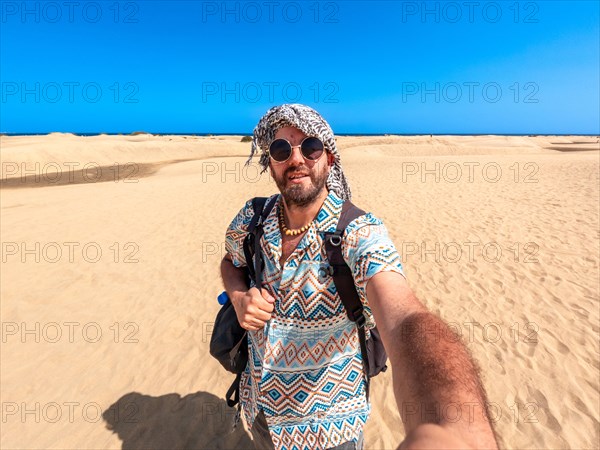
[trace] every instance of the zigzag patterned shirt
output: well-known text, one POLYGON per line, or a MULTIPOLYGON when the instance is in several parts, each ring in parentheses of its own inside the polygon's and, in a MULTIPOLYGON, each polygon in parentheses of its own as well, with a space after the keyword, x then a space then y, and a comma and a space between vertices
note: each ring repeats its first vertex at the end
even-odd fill
MULTIPOLYGON (((280 195, 265 222, 261 246, 265 261, 263 285, 275 299, 274 311, 263 329, 249 333, 249 362, 241 378, 240 399, 246 420, 250 429, 260 409, 264 411, 275 450, 302 449, 326 449, 350 441, 357 441, 370 413, 370 405, 367 400, 362 358, 356 325, 348 319, 332 278, 325 270, 328 266, 322 232, 335 231, 343 202, 335 193, 330 192, 313 223, 282 267, 279 262, 282 252, 278 213, 281 203, 280 195)), ((342 245, 342 255, 354 275, 355 284, 367 316, 367 330, 375 325, 365 292, 368 280, 378 272, 393 271, 403 275, 401 259, 382 222, 368 212, 348 225, 342 245)), ((236 267, 247 266, 242 245, 254 212, 250 199, 231 222, 226 234, 226 249, 236 267)))

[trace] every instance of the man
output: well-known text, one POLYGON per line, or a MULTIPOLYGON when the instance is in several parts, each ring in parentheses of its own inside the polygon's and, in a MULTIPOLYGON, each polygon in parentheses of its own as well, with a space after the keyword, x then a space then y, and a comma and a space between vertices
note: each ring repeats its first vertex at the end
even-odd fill
MULTIPOLYGON (((325 120, 314 109, 298 104, 288 104, 272 108, 262 117, 254 131, 251 156, 262 150, 260 164, 269 170, 279 190, 275 206, 265 221, 261 246, 265 261, 262 287, 248 288, 245 283, 243 241, 254 211, 250 200, 232 221, 226 233, 227 254, 220 265, 223 281, 242 327, 249 330, 249 361, 240 383, 240 400, 257 448, 293 449, 360 449, 363 445, 363 428, 370 413, 356 324, 348 319, 330 275, 323 269, 327 263, 322 232, 335 230, 343 202, 351 198, 349 186, 342 170, 333 132, 325 120)), ((465 347, 439 318, 431 313, 418 301, 405 280, 399 256, 382 222, 369 213, 354 220, 346 229, 342 243, 342 254, 352 273, 367 319, 367 330, 377 325, 391 363, 395 398, 404 423, 406 438, 399 448, 498 448, 486 408, 486 397, 475 366, 465 347)))

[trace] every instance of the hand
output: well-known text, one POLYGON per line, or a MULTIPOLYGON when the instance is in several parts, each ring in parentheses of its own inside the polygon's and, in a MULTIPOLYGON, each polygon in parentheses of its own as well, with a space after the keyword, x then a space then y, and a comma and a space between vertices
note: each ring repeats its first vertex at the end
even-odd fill
POLYGON ((271 319, 271 314, 274 308, 275 299, 270 295, 266 289, 258 290, 255 286, 244 293, 234 296, 231 300, 237 315, 238 321, 243 328, 250 331, 255 331, 263 328, 266 322, 271 319))
POLYGON ((464 442, 459 436, 438 425, 429 423, 417 426, 412 432, 407 435, 405 440, 400 445, 397 450, 415 450, 434 449, 439 450, 443 449, 462 450, 472 449, 472 447, 464 442))

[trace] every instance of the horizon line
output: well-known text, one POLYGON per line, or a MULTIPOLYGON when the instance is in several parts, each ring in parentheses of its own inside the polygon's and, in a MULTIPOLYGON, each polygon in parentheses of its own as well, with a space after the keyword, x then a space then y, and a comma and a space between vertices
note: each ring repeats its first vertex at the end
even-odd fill
MULTIPOLYGON (((1 136, 34 136, 55 134, 70 134, 78 136, 98 136, 102 135, 115 136, 127 136, 145 134, 156 136, 201 136, 205 137, 216 136, 237 136, 252 137, 252 133, 229 132, 225 133, 214 132, 210 133, 189 132, 149 132, 140 130, 131 132, 81 132, 63 131, 41 132, 0 132, 1 136)), ((350 133, 341 132, 333 134, 336 136, 424 136, 428 135, 433 136, 522 136, 526 137, 537 136, 573 136, 600 137, 600 133, 538 133, 534 132, 526 133, 496 133, 492 132, 480 133, 455 133, 449 132, 427 133, 401 133, 393 132, 371 133, 350 133)))

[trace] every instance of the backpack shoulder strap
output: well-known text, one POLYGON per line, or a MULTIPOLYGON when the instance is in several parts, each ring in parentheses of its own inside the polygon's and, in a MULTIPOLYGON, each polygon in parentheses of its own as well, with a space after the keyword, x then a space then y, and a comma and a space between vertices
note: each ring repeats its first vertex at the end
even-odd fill
POLYGON ((278 194, 272 198, 270 202, 265 205, 269 197, 256 197, 252 199, 252 203, 254 211, 253 217, 249 225, 248 232, 253 233, 257 226, 261 226, 264 221, 268 216, 273 208, 278 198, 278 194))
POLYGON ((274 196, 265 206, 268 199, 267 197, 256 197, 252 199, 254 214, 248 226, 248 234, 244 240, 243 247, 244 253, 250 276, 255 282, 256 286, 262 285, 262 255, 260 249, 260 239, 263 233, 263 224, 273 208, 279 196, 274 196))
POLYGON ((341 245, 345 230, 350 223, 357 218, 366 213, 347 200, 344 202, 336 230, 333 232, 325 232, 325 244, 327 256, 330 265, 329 272, 333 277, 336 288, 345 307, 348 316, 351 321, 356 322, 360 326, 364 325, 363 307, 355 287, 353 277, 350 269, 343 259, 341 245))
MULTIPOLYGON (((261 286, 262 282, 262 253, 260 247, 260 239, 263 233, 263 226, 264 221, 268 216, 276 203, 278 196, 274 196, 272 200, 265 205, 268 199, 267 197, 256 197, 252 199, 254 213, 248 227, 248 232, 243 243, 243 248, 249 275, 255 282, 256 286, 261 286)), ((227 406, 234 407, 237 403, 238 407, 233 426, 235 428, 239 421, 241 410, 241 405, 239 400, 241 373, 239 373, 226 393, 227 406)), ((241 340, 238 345, 245 341, 241 340)))
POLYGON ((358 334, 362 357, 366 384, 366 396, 368 402, 370 387, 369 379, 370 367, 367 349, 365 327, 366 319, 363 313, 364 309, 354 283, 354 279, 351 270, 345 262, 343 258, 341 246, 345 230, 350 223, 358 217, 366 213, 350 202, 344 202, 336 230, 333 232, 325 232, 325 244, 327 256, 329 263, 329 272, 333 279, 336 289, 345 308, 349 319, 357 324, 358 330, 358 334))
POLYGON ((254 197, 252 200, 252 204, 254 213, 250 223, 248 227, 248 231, 249 233, 253 232, 261 216, 266 202, 268 198, 266 197, 254 197))

